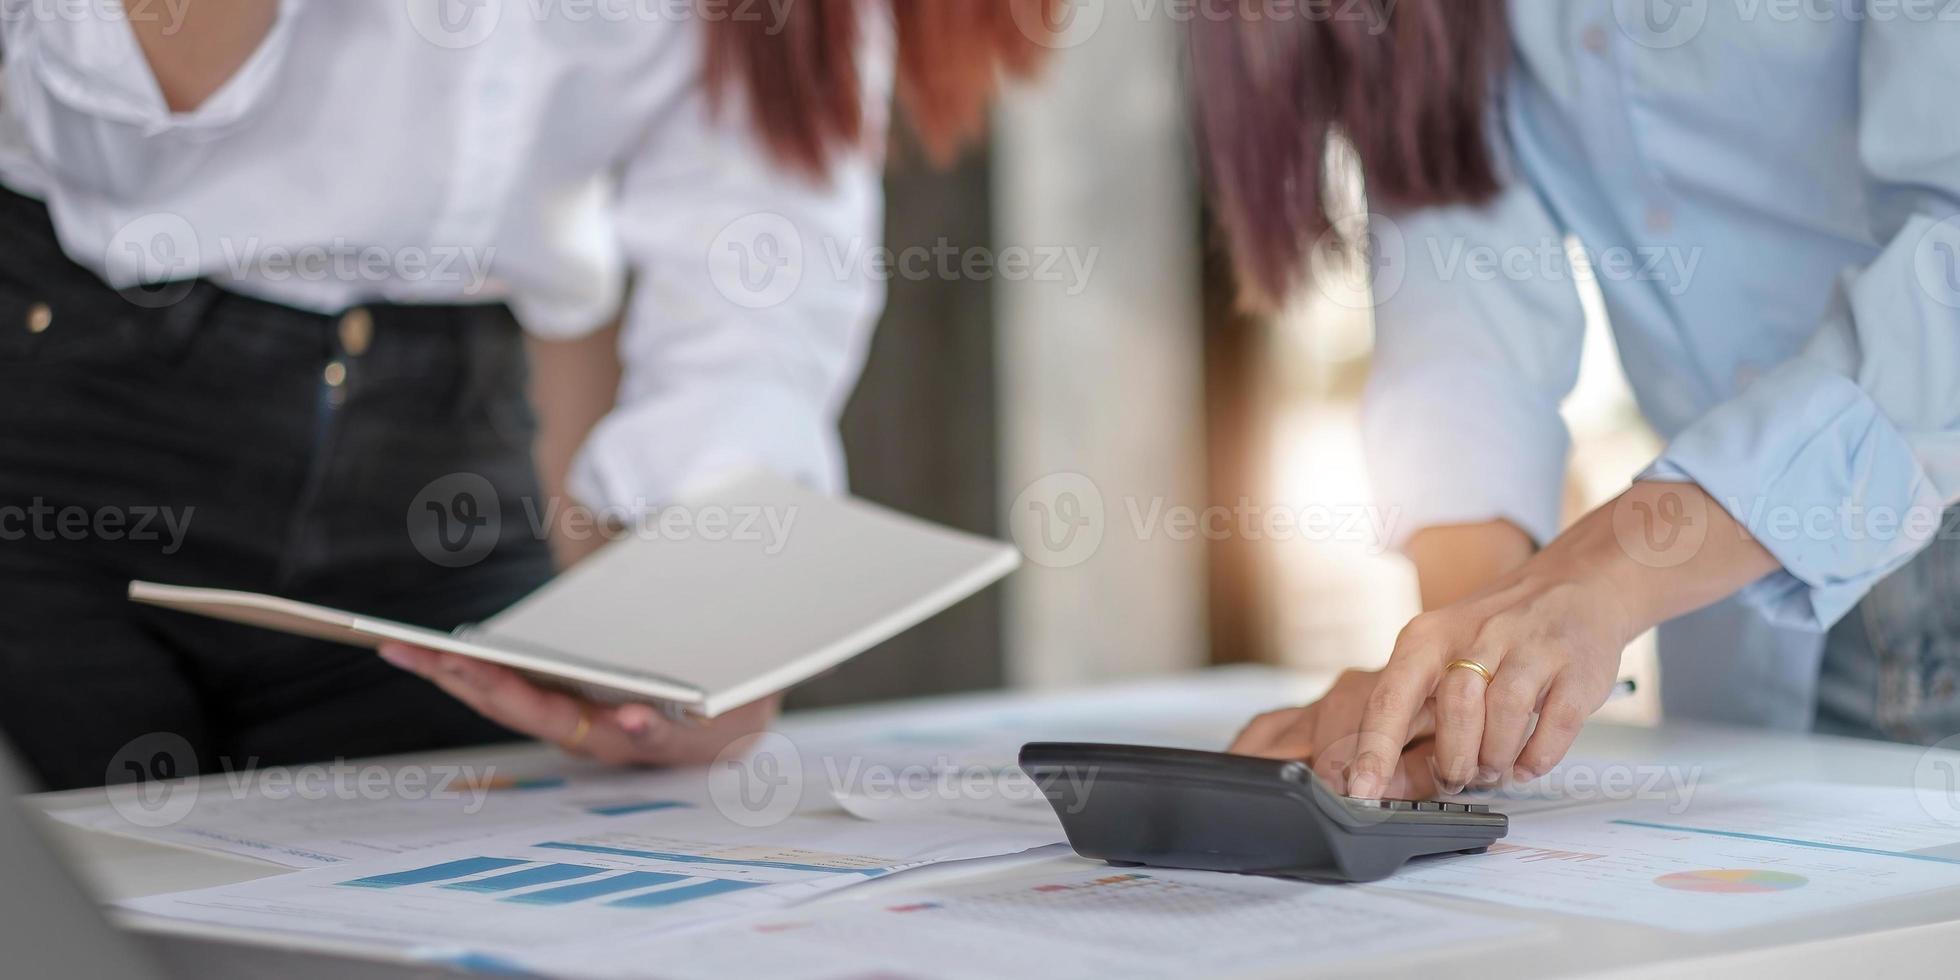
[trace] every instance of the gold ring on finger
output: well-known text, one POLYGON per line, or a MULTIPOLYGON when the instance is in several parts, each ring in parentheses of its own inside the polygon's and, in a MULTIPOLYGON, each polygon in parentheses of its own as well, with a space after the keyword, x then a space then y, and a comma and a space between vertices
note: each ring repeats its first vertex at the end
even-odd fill
POLYGON ((574 731, 567 739, 560 743, 560 747, 569 752, 576 751, 588 737, 592 727, 589 711, 581 707, 574 731))

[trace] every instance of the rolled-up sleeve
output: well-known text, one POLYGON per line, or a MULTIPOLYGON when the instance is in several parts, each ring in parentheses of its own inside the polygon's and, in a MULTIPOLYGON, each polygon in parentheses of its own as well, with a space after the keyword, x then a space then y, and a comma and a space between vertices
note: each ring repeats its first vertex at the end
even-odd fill
POLYGON ((1883 248, 1868 266, 1845 271, 1823 324, 1799 356, 1765 375, 1679 433, 1643 478, 1697 482, 1716 499, 1779 561, 1783 569, 1752 585, 1743 596, 1777 624, 1824 630, 1850 610, 1879 579, 1903 564, 1932 540, 1943 508, 1960 496, 1960 137, 1949 96, 1960 89, 1960 25, 1900 21, 1867 23, 1862 50, 1860 152, 1888 226, 1876 230, 1883 248))
POLYGON ((1400 548, 1417 529, 1507 519, 1542 546, 1558 533, 1569 435, 1558 406, 1577 380, 1585 317, 1565 264, 1563 239, 1538 195, 1525 181, 1515 180, 1493 200, 1483 205, 1436 208, 1374 220, 1376 341, 1373 370, 1364 396, 1362 426, 1374 495, 1384 514, 1378 525, 1393 528, 1388 546, 1400 548))
POLYGON ((698 92, 655 128, 625 174, 618 205, 619 234, 635 278, 621 339, 622 384, 617 406, 593 431, 573 462, 569 489, 587 505, 632 511, 658 506, 744 471, 766 470, 830 493, 844 488, 845 472, 837 421, 860 370, 885 293, 871 258, 881 244, 883 134, 892 73, 890 38, 868 39, 863 65, 867 130, 864 146, 833 160, 827 180, 804 177, 771 163, 735 98, 715 114, 698 92))
MULTIPOLYGON (((175 112, 168 106, 128 19, 131 15, 120 0, 66 3, 7 0, 0 21, 9 80, 7 98, 45 153, 72 151, 85 144, 84 136, 111 144, 173 132, 194 135, 220 131, 246 117, 270 88, 288 47, 298 0, 281 0, 272 27, 244 63, 213 95, 191 111, 175 112)), ((173 4, 143 4, 134 16, 175 17, 181 14, 173 4)))

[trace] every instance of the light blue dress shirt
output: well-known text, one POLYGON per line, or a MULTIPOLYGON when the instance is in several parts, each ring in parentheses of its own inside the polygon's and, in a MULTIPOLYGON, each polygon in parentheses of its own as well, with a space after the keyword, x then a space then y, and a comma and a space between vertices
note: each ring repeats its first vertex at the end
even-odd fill
POLYGON ((1402 529, 1507 518, 1542 543, 1557 534, 1568 437, 1557 408, 1577 377, 1584 318, 1560 243, 1573 234, 1587 247, 1637 402, 1668 447, 1642 477, 1700 483, 1783 565, 1734 599, 1662 627, 1664 705, 1669 713, 1796 728, 1810 724, 1822 632, 1937 534, 1942 509, 1960 497, 1960 5, 1946 0, 1515 0, 1511 12, 1516 55, 1501 114, 1511 181, 1494 202, 1374 218, 1377 358, 1363 413, 1374 483, 1402 529))

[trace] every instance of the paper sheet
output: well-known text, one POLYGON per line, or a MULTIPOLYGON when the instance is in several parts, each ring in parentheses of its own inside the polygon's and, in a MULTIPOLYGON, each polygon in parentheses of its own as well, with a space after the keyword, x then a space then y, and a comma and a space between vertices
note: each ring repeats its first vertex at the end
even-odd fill
POLYGON ((1511 834, 1487 854, 1427 859, 1370 888, 1426 891, 1477 900, 1625 920, 1685 932, 1714 932, 1749 927, 1937 889, 1960 887, 1960 828, 1929 817, 1912 789, 1813 783, 1790 783, 1765 786, 1704 787, 1685 809, 1662 800, 1594 806, 1514 818, 1511 834))
POLYGON ((988 778, 985 786, 971 785, 954 796, 840 792, 833 798, 840 808, 860 819, 882 822, 919 820, 951 816, 972 821, 998 823, 1042 831, 1054 843, 1064 842, 1066 837, 1059 818, 1033 781, 1018 771, 999 773, 988 778))
POLYGON ((562 945, 606 942, 784 906, 922 864, 1015 852, 1043 842, 997 828, 944 821, 899 827, 871 824, 846 816, 802 816, 768 828, 739 827, 712 810, 683 806, 613 818, 589 818, 546 837, 531 832, 351 864, 124 902, 131 911, 231 928, 258 929, 414 949, 462 949, 489 956, 546 953, 562 945))
MULTIPOLYGON (((933 819, 949 815, 1043 827, 1059 841, 1059 826, 1030 783, 1012 767, 1020 745, 1029 739, 1083 739, 1218 748, 1255 712, 1303 698, 1312 691, 1301 679, 1264 669, 1230 668, 1192 676, 1051 695, 984 695, 787 718, 767 747, 799 758, 770 760, 798 773, 805 806, 837 805, 868 820, 933 819)), ((314 868, 478 840, 520 830, 544 830, 596 814, 626 814, 676 801, 705 805, 710 798, 703 769, 655 772, 611 769, 564 760, 550 760, 551 770, 506 771, 486 766, 346 762, 211 775, 198 782, 190 800, 181 795, 189 782, 172 789, 171 812, 138 803, 139 787, 111 788, 115 804, 54 811, 54 818, 89 829, 260 860, 288 868, 314 868)))
POLYGON ((565 759, 563 774, 525 776, 498 772, 494 767, 384 766, 374 763, 340 763, 208 778, 198 783, 193 801, 181 815, 159 825, 133 799, 138 787, 110 788, 119 802, 51 812, 54 819, 98 831, 250 858, 290 868, 306 869, 388 856, 497 836, 518 830, 551 828, 595 816, 618 816, 707 802, 700 773, 639 771, 580 765, 565 759), (396 785, 398 773, 415 771, 420 779, 409 790, 396 785), (383 789, 373 792, 360 786, 367 775, 383 776, 383 789), (348 774, 335 776, 333 766, 346 766, 348 774))
POLYGON ((800 753, 806 779, 821 779, 840 808, 868 820, 895 821, 951 815, 1045 828, 1061 841, 1060 825, 1035 785, 1015 765, 1021 745, 1031 741, 1093 741, 1221 750, 1255 713, 1304 699, 1314 690, 1272 671, 1227 669, 1169 681, 1148 681, 1095 692, 1005 699, 993 698, 891 711, 864 710, 856 716, 785 725, 784 734, 800 753))
POLYGON ((1702 761, 1648 759, 1638 762, 1594 756, 1569 756, 1545 774, 1529 781, 1508 781, 1501 786, 1470 791, 1445 799, 1485 803, 1506 814, 1515 815, 1607 802, 1634 800, 1663 800, 1676 807, 1688 805, 1703 786, 1720 783, 1731 771, 1702 761))
POLYGON ((839 963, 848 963, 850 976, 1045 980, 1061 978, 1297 975, 1333 964, 1412 953, 1438 947, 1502 943, 1530 933, 1530 927, 1333 886, 1219 874, 1159 870, 1121 871, 1096 867, 922 889, 897 897, 828 903, 667 938, 656 945, 635 943, 565 952, 566 956, 526 961, 532 969, 573 976, 626 977, 645 975, 649 961, 674 980, 721 980, 733 976, 766 976, 774 980, 814 980, 839 976, 839 963))

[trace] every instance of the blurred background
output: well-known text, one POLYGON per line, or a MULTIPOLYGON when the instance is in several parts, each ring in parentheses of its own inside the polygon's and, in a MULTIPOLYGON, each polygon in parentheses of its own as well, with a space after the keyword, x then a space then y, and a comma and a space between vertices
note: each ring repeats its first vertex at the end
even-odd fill
MULTIPOLYGON (((1139 18, 1137 5, 1101 4, 1097 21, 1064 29, 1039 80, 1009 90, 985 144, 950 167, 933 167, 904 132, 893 135, 885 244, 894 259, 886 314, 843 424, 853 493, 929 519, 1017 542, 1030 560, 1007 581, 795 691, 793 708, 1001 687, 1066 686, 1246 661, 1319 669, 1378 666, 1418 604, 1412 569, 1378 542, 1379 526, 1357 431, 1358 401, 1373 350, 1362 220, 1341 225, 1357 240, 1328 242, 1317 256, 1315 282, 1278 316, 1249 316, 1234 302, 1233 273, 1201 198, 1188 129, 1184 78, 1163 66, 1182 62, 1176 18, 1139 18)), ((1632 405, 1581 245, 1572 241, 1573 280, 1590 318, 1582 378, 1563 409, 1574 436, 1566 493, 1568 519, 1617 493, 1660 447, 1632 405)), ((609 334, 570 343, 536 343, 546 474, 561 474, 584 431, 610 403, 609 334)), ((1658 715, 1651 636, 1629 650, 1625 671, 1640 680, 1641 695, 1604 709, 1616 720, 1653 721, 1658 715)), ((1350 169, 1351 214, 1366 215, 1365 190, 1350 169)))

